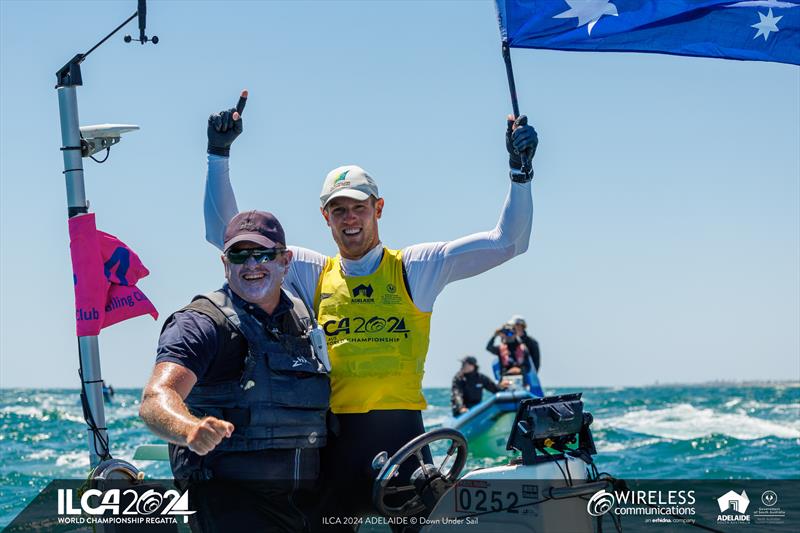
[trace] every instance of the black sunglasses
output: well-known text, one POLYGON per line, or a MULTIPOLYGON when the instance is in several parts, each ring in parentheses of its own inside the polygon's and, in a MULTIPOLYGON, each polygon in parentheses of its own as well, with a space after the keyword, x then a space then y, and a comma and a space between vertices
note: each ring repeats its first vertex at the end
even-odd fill
POLYGON ((280 248, 252 248, 226 252, 226 257, 230 263, 238 265, 245 263, 249 257, 253 257, 256 263, 261 263, 274 260, 286 251, 286 249, 280 248))

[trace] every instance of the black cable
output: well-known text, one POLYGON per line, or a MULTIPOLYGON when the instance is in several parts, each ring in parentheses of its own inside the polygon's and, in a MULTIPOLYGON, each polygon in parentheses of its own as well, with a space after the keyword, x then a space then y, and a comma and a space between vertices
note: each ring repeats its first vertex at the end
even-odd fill
POLYGON ((558 462, 557 458, 556 460, 553 461, 560 471, 565 482, 568 486, 571 486, 570 482, 566 474, 558 462))
MULTIPOLYGON (((560 471, 563 479, 568 486, 572 486, 571 474, 569 477, 558 462, 558 458, 557 455, 553 461, 560 471)), ((556 454, 552 454, 544 447, 540 447, 542 448, 538 448, 541 452, 548 456, 552 457, 556 454)), ((567 464, 567 471, 569 468, 567 464)))
POLYGON ((618 533, 621 533, 622 531, 621 517, 617 516, 612 513, 611 516, 612 523, 613 523, 618 533))
POLYGON ((102 431, 107 429, 107 427, 99 427, 94 420, 93 414, 89 405, 81 369, 78 371, 82 381, 81 388, 82 386, 81 396, 82 406, 84 414, 84 419, 93 435, 92 443, 95 454, 103 460, 111 459, 108 440, 107 436, 103 435, 102 431), (98 449, 98 441, 100 442, 103 452, 98 449))
MULTIPOLYGON (((566 454, 563 455, 564 458, 567 475, 569 479, 568 485, 573 487, 573 481, 571 477, 571 473, 569 467, 568 458, 566 454)), ((556 461, 557 463, 557 458, 556 461)))
MULTIPOLYGON (((597 516, 597 524, 598 528, 596 533, 602 533, 602 521, 605 516, 609 516, 617 532, 620 533, 622 532, 622 526, 620 517, 613 514, 612 512, 608 514, 604 514, 597 516)), ((582 500, 587 502, 591 501, 589 496, 576 496, 582 500)))
MULTIPOLYGON (((723 531, 709 527, 710 526, 705 526, 696 522, 687 523, 689 522, 684 522, 685 525, 690 525, 702 529, 716 533, 724 533, 723 531)), ((664 513, 659 513, 673 518, 677 518, 681 519, 684 517, 677 516, 669 512, 664 513)), ((645 503, 644 505, 648 507, 653 508, 659 509, 659 507, 655 505, 645 503)))
POLYGON ((86 383, 93 383, 102 382, 102 380, 94 380, 84 381, 83 375, 82 358, 80 355, 80 344, 79 347, 79 376, 81 380, 81 397, 84 419, 93 435, 92 444, 94 448, 94 453, 104 461, 112 458, 110 453, 108 437, 102 433, 103 429, 107 431, 107 427, 99 427, 96 423, 91 409, 88 403, 88 399, 86 391, 86 383), (100 442, 103 452, 98 449, 98 441, 100 442))
POLYGON ((89 156, 92 160, 98 163, 104 163, 108 158, 110 154, 110 146, 106 148, 106 155, 104 159, 100 160, 97 159, 92 155, 89 156))

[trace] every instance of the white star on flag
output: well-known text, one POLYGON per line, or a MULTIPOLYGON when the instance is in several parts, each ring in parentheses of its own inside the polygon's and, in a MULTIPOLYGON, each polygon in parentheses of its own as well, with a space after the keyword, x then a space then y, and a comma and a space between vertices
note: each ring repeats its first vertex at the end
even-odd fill
POLYGON ((794 2, 790 2, 779 0, 746 0, 727 6, 728 8, 741 7, 770 7, 789 8, 798 7, 798 4, 794 2))
POLYGON ((565 0, 570 9, 554 16, 553 18, 578 18, 578 28, 588 24, 587 29, 589 35, 597 22, 602 16, 607 15, 618 16, 617 7, 608 0, 565 0))
POLYGON ((759 36, 763 35, 765 41, 767 40, 770 33, 773 32, 778 32, 777 22, 782 18, 782 16, 774 17, 772 12, 772 8, 770 8, 767 16, 758 11, 758 13, 761 21, 750 26, 759 30, 754 37, 754 39, 759 36))

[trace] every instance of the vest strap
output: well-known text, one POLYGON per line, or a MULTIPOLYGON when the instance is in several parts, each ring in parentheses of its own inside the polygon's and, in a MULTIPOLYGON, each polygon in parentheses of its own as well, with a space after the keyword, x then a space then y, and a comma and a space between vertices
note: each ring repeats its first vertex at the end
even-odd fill
POLYGON ((241 329, 241 321, 236 311, 232 300, 228 296, 225 291, 221 289, 202 295, 217 307, 221 311, 222 311, 226 318, 232 325, 238 329, 241 329))

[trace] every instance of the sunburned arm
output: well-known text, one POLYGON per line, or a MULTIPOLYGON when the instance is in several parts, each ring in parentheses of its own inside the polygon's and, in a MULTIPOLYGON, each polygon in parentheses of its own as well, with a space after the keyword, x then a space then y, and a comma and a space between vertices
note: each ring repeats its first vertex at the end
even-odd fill
POLYGON ((175 363, 161 362, 156 365, 150 380, 144 390, 139 414, 148 427, 159 436, 170 442, 187 447, 199 455, 205 455, 214 449, 223 439, 231 436, 235 427, 229 422, 212 417, 197 418, 190 413, 184 402, 197 380, 193 372, 175 363))
POLYGON ((237 203, 230 179, 229 170, 229 158, 215 155, 208 155, 208 166, 204 200, 204 213, 206 240, 221 250, 223 246, 223 238, 226 225, 238 212, 237 203))
POLYGON ((189 412, 184 400, 197 381, 195 374, 190 370, 178 364, 169 362, 161 362, 156 365, 149 381, 144 390, 139 414, 148 427, 159 436, 176 444, 185 445, 187 436, 190 430, 200 420, 189 412))
POLYGON ((479 274, 499 265, 517 255, 524 253, 528 248, 532 227, 533 213, 530 183, 512 183, 498 222, 494 229, 466 236, 452 241, 420 244, 407 247, 403 251, 403 261, 406 271, 413 301, 421 311, 431 311, 436 297, 448 283, 479 274))

